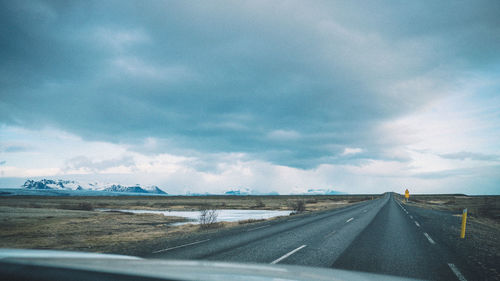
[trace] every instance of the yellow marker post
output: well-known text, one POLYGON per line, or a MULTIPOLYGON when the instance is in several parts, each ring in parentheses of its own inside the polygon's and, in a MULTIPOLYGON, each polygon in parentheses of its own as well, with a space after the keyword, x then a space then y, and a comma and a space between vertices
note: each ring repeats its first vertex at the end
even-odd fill
POLYGON ((463 211, 462 218, 462 222, 460 238, 464 239, 465 235, 466 226, 467 214, 467 209, 464 209, 463 211))
POLYGON ((406 202, 408 202, 409 196, 409 191, 410 190, 406 189, 405 194, 406 202))

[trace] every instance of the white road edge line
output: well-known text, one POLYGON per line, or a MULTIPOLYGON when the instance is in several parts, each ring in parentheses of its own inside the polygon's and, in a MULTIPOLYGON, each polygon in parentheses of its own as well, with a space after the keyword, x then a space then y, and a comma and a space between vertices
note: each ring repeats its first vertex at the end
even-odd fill
POLYGON ((423 233, 431 244, 435 244, 435 241, 425 232, 423 233))
POLYGON ((420 224, 416 221, 414 221, 417 227, 420 227, 420 224))
POLYGON ((467 281, 467 280, 461 273, 456 266, 452 263, 448 263, 448 265, 450 268, 460 281, 467 281))
POLYGON ((286 254, 279 258, 271 262, 270 264, 275 264, 290 256, 296 252, 307 246, 308 245, 303 245, 299 247, 286 254))
POLYGON ((347 220, 346 223, 350 222, 351 221, 355 219, 353 218, 351 218, 347 220))
POLYGON ((246 232, 251 231, 267 227, 271 226, 269 225, 266 225, 262 226, 253 228, 246 230, 248 231, 246 232))
POLYGON ((160 250, 158 250, 151 253, 158 253, 167 251, 171 250, 188 246, 205 242, 211 240, 209 239, 205 239, 207 240, 203 240, 190 243, 173 247, 160 250))

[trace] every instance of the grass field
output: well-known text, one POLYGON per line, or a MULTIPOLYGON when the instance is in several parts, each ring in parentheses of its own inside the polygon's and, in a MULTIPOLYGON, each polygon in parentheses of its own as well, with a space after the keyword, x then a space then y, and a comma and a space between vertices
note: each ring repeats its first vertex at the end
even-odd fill
MULTIPOLYGON (((13 248, 56 249, 97 252, 134 254, 133 250, 141 243, 145 243, 160 239, 178 238, 202 230, 196 225, 170 226, 171 223, 184 221, 183 218, 151 214, 137 214, 118 212, 102 212, 98 209, 137 209, 160 210, 190 210, 195 211, 201 208, 228 209, 253 209, 292 210, 298 201, 303 201, 307 212, 338 208, 354 203, 379 197, 370 195, 338 195, 334 196, 202 196, 198 197, 188 196, 141 196, 97 197, 93 196, 85 197, 11 196, 0 197, 0 247, 13 248)), ((231 223, 219 223, 219 227, 226 228, 254 222, 250 221, 231 223)), ((202 231, 217 231, 211 229, 202 231)))
MULTIPOLYGON (((411 204, 422 207, 440 210, 446 210, 458 213, 461 213, 466 207, 468 210, 468 215, 474 218, 490 219, 500 223, 500 196, 469 196, 461 194, 438 194, 434 195, 411 195, 409 200, 411 204)), ((398 195, 399 199, 403 200, 403 195, 398 195)))

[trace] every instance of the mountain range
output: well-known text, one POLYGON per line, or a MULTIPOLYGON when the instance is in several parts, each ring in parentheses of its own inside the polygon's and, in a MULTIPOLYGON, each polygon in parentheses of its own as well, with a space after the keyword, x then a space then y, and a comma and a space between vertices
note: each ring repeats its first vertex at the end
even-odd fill
POLYGON ((25 189, 38 190, 54 190, 77 191, 91 191, 114 192, 139 193, 160 194, 166 195, 167 193, 162 190, 156 186, 142 186, 138 185, 130 186, 125 186, 118 184, 109 184, 91 183, 83 184, 75 181, 65 180, 59 180, 43 179, 38 181, 32 180, 27 180, 21 187, 25 189))
MULTIPOLYGON (((66 191, 99 192, 110 192, 107 194, 118 194, 120 193, 124 195, 131 194, 149 194, 166 195, 168 194, 157 186, 142 186, 138 184, 132 186, 128 186, 117 184, 104 184, 96 182, 92 183, 83 183, 71 180, 54 180, 50 179, 32 180, 29 179, 20 187, 25 190, 44 191, 42 190, 61 192, 59 191, 66 191)), ((237 188, 233 188, 222 193, 223 195, 241 196, 254 195, 279 195, 279 193, 274 191, 266 192, 259 192, 248 188, 241 187, 237 188)), ((345 194, 345 193, 329 189, 308 189, 307 192, 296 194, 294 195, 330 195, 345 194)), ((192 193, 188 191, 185 195, 190 196, 198 196, 221 195, 221 193, 192 193)))

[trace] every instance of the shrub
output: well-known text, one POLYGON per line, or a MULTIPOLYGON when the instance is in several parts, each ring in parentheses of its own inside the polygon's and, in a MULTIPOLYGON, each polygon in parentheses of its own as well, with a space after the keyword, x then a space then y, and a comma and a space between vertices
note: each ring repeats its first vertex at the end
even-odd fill
POLYGON ((304 200, 297 200, 290 203, 290 207, 293 209, 293 213, 296 214, 298 214, 304 212, 306 208, 304 200))
POLYGON ((94 209, 92 204, 87 202, 82 202, 84 203, 79 203, 78 208, 80 210, 91 211, 95 210, 94 209))
POLYGON ((217 221, 218 213, 216 209, 212 209, 204 207, 203 206, 200 210, 200 214, 199 218, 200 228, 204 229, 216 226, 217 225, 217 221))
POLYGON ((266 206, 261 199, 257 199, 256 204, 254 207, 257 208, 264 208, 266 206))

